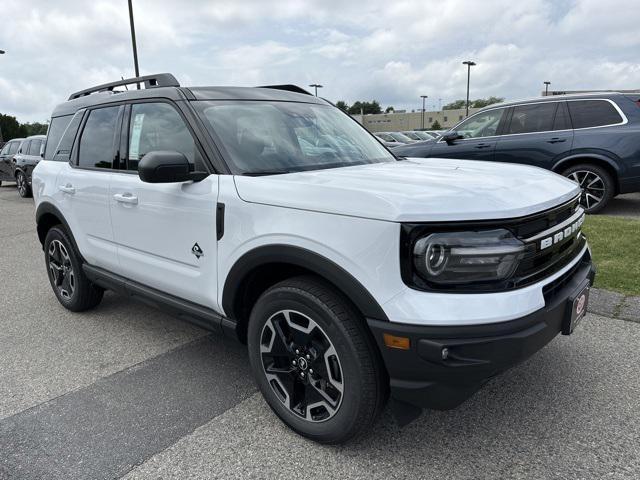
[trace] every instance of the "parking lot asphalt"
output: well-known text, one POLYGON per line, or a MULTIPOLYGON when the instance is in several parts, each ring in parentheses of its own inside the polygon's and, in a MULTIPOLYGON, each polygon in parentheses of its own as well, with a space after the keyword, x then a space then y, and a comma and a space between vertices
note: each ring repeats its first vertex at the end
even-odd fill
POLYGON ((342 447, 319 446, 292 433, 271 413, 251 382, 246 353, 241 345, 189 325, 143 305, 108 293, 98 309, 80 314, 69 313, 58 304, 48 285, 41 248, 35 233, 33 200, 19 198, 12 184, 0 189, 0 479, 169 478, 415 478, 479 479, 507 478, 607 479, 637 479, 640 471, 640 323, 590 314, 571 337, 559 337, 532 358, 492 381, 461 407, 447 412, 428 411, 408 426, 399 429, 387 410, 368 436, 342 447))

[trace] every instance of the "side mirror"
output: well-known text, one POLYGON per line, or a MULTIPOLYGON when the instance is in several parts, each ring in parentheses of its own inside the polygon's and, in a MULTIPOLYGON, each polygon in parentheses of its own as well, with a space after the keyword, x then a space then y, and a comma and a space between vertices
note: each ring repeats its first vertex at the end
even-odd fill
POLYGON ((153 151, 144 155, 138 164, 138 173, 141 180, 147 183, 170 183, 192 181, 200 181, 208 176, 208 172, 195 172, 191 171, 191 166, 184 154, 174 151, 153 151))
POLYGON ((451 144, 457 140, 463 138, 462 134, 461 136, 457 131, 449 131, 442 135, 441 139, 446 142, 446 143, 451 144))

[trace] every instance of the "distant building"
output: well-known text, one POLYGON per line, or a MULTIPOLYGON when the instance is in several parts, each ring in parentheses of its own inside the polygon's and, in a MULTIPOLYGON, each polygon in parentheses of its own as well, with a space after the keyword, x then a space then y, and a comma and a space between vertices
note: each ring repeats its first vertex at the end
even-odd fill
MULTIPOLYGON (((353 117, 371 132, 416 130, 422 128, 422 111, 414 112, 398 112, 377 114, 353 115, 353 117)), ((458 109, 454 110, 428 111, 424 112, 424 128, 428 130, 431 129, 432 124, 437 121, 443 129, 450 128, 465 118, 466 109, 458 109)), ((475 108, 469 108, 470 115, 481 109, 475 108)))

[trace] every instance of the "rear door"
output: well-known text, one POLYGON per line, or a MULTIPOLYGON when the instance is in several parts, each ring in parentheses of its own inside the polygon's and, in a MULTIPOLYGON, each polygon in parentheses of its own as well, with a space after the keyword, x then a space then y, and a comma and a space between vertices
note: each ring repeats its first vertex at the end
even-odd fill
POLYGON ((129 139, 121 148, 124 160, 114 174, 111 183, 109 200, 115 238, 118 247, 119 271, 125 277, 161 291, 210 308, 217 308, 217 267, 216 209, 218 194, 218 176, 213 174, 199 182, 165 183, 145 183, 140 180, 137 169, 139 161, 151 151, 168 150, 183 153, 197 171, 207 171, 201 147, 183 114, 173 103, 160 101, 134 103, 127 107, 129 112, 123 127, 123 137, 129 139))
POLYGON ((430 157, 440 157, 492 161, 494 157, 498 136, 504 122, 506 108, 500 107, 480 112, 468 118, 454 128, 463 138, 448 143, 442 140, 437 141, 430 153, 430 157))
POLYGON ((566 102, 560 101, 558 102, 543 102, 519 105, 515 106, 510 109, 508 121, 496 148, 495 161, 527 164, 549 169, 553 167, 558 159, 571 151, 573 140, 573 133, 570 122, 566 102))
POLYGON ((12 161, 13 156, 17 153, 20 143, 20 141, 10 141, 3 147, 0 153, 0 180, 13 180, 12 161))
POLYGON ((109 184, 111 180, 113 164, 117 158, 120 127, 124 110, 123 106, 103 106, 87 111, 71 153, 71 161, 62 167, 57 179, 58 196, 60 208, 70 226, 77 244, 82 254, 89 264, 104 268, 111 271, 117 271, 118 264, 109 209, 109 184))
POLYGON ((16 165, 26 174, 29 183, 31 180, 31 174, 34 168, 42 158, 41 156, 43 147, 44 139, 31 139, 27 153, 23 154, 21 163, 16 165))

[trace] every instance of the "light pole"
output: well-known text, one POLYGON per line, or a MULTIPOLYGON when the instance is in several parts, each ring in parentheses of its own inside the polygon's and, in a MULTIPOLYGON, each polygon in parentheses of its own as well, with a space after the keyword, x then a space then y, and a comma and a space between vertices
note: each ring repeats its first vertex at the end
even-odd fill
POLYGON ((466 115, 468 118, 469 110, 469 98, 470 78, 470 70, 471 66, 475 66, 476 64, 475 62, 471 61, 465 61, 461 62, 468 67, 467 89, 466 100, 466 115))
MULTIPOLYGON (((134 61, 135 75, 137 77, 139 77, 139 70, 137 49, 134 20, 133 13, 132 0, 128 0, 129 14, 131 34, 133 54, 134 61)), ((140 84, 138 83, 136 88, 140 89, 140 84)))
POLYGON ((422 99, 422 122, 421 120, 422 127, 421 127, 423 131, 425 128, 425 101, 428 96, 426 95, 422 95, 420 96, 422 99))
POLYGON ((311 84, 308 86, 316 88, 315 89, 315 95, 317 98, 318 94, 318 88, 323 88, 323 85, 319 84, 311 84))
POLYGON ((548 91, 549 85, 552 83, 549 81, 545 81, 543 82, 545 85, 545 96, 548 96, 548 91))

